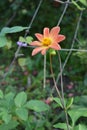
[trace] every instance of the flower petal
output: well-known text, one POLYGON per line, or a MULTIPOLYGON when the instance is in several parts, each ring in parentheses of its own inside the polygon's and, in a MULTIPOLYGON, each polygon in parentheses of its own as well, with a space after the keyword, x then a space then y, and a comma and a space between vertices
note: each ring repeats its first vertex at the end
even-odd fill
POLYGON ((37 54, 37 53, 41 52, 42 55, 45 55, 47 50, 50 48, 54 49, 55 50, 60 50, 61 48, 61 47, 58 43, 64 40, 65 38, 65 36, 60 34, 58 34, 60 30, 60 27, 59 26, 53 27, 49 33, 49 28, 46 27, 45 29, 44 27, 43 34, 44 35, 37 33, 35 35, 38 40, 39 41, 35 41, 31 42, 31 46, 36 46, 36 47, 32 52, 32 56, 37 54), (50 40, 50 44, 42 44, 46 41, 44 40, 50 40), (45 39, 46 38, 48 39, 45 39))
POLYGON ((35 34, 35 35, 39 41, 42 41, 43 37, 43 35, 38 33, 35 34))
POLYGON ((55 44, 53 44, 49 47, 52 48, 56 50, 60 50, 61 48, 59 44, 53 43, 55 44))
POLYGON ((38 41, 33 41, 35 42, 31 42, 30 45, 33 46, 41 46, 42 44, 38 41))
POLYGON ((43 35, 44 33, 44 37, 49 37, 49 28, 44 28, 43 35))
POLYGON ((60 27, 58 26, 54 27, 53 27, 50 32, 50 36, 53 37, 57 36, 60 31, 60 27))
POLYGON ((39 47, 35 48, 32 52, 32 56, 36 55, 38 53, 42 50, 43 50, 43 47, 39 47))
POLYGON ((58 43, 64 40, 65 38, 65 36, 63 35, 58 35, 57 40, 58 43))
POLYGON ((41 53, 43 55, 45 55, 48 48, 46 48, 42 50, 41 53))

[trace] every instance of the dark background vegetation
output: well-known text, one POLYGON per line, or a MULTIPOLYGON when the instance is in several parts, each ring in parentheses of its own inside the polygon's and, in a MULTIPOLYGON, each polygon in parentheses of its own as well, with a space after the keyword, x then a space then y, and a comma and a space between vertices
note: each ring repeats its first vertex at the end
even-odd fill
MULTIPOLYGON (((51 89, 53 85, 53 82, 51 77, 49 59, 49 55, 47 55, 47 88, 44 90, 42 89, 43 85, 43 58, 44 57, 39 54, 34 57, 31 56, 32 48, 21 48, 20 52, 24 54, 24 56, 22 56, 27 58, 27 65, 23 67, 21 67, 18 63, 18 57, 17 59, 13 65, 13 66, 9 73, 5 79, 2 78, 4 74, 4 73, 8 71, 8 68, 11 63, 15 53, 17 49, 17 44, 15 43, 19 40, 19 36, 24 36, 25 32, 26 31, 20 32, 22 33, 8 34, 7 37, 11 43, 11 48, 10 46, 9 50, 7 46, 0 48, 0 80, 1 88, 7 92, 10 91, 19 92, 17 91, 25 90, 28 94, 30 99, 34 98, 35 99, 44 99, 50 96, 51 94, 51 89)), ((77 96, 86 95, 87 93, 87 53, 85 52, 72 52, 72 53, 67 63, 63 72, 64 82, 64 87, 65 95, 66 97, 73 96, 77 96), (71 85, 71 88, 69 88, 69 85, 71 85)), ((39 2, 39 0, 1 0, 0 3, 0 31, 3 27, 22 26, 27 27, 29 24, 33 16, 39 2)), ((33 34, 37 32, 42 33, 43 27, 47 27, 51 28, 57 25, 59 19, 62 13, 64 8, 64 3, 63 5, 59 3, 52 0, 44 0, 36 17, 31 27, 28 35, 33 36, 31 37, 35 38, 33 34)), ((80 11, 75 5, 71 4, 68 8, 60 24, 61 29, 60 33, 65 35, 66 36, 66 40, 61 43, 60 44, 62 48, 70 48, 72 42, 76 27, 78 19, 79 19, 80 11)), ((83 13, 77 38, 79 39, 79 44, 76 40, 73 48, 80 49, 87 49, 87 10, 84 10, 83 13)), ((56 55, 57 56, 53 56, 53 68, 55 75, 56 78, 59 72, 59 67, 58 56, 56 55)), ((69 52, 66 52, 60 51, 62 61, 62 65, 63 64, 65 60, 68 53, 69 52)), ((55 112, 50 115, 50 118, 48 114, 48 120, 52 121, 53 124, 56 121, 52 119, 52 117, 55 113, 55 112)), ((51 126, 49 122, 45 122, 49 124, 45 124, 45 127, 50 129, 51 130, 51 126)))

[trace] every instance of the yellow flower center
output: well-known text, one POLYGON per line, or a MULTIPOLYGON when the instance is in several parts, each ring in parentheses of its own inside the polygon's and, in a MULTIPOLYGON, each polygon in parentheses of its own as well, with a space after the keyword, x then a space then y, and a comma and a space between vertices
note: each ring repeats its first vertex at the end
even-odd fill
POLYGON ((49 38, 44 38, 42 42, 43 45, 45 46, 49 46, 51 43, 51 39, 49 38))

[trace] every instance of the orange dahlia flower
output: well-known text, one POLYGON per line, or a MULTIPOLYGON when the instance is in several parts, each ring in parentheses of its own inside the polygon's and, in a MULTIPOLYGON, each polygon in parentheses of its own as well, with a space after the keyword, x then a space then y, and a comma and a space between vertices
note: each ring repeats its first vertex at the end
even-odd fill
POLYGON ((39 41, 34 41, 29 45, 33 46, 37 46, 36 47, 32 52, 32 56, 37 54, 37 53, 41 52, 42 55, 45 55, 47 50, 50 48, 54 49, 55 50, 60 50, 61 48, 59 44, 59 42, 63 41, 65 38, 65 36, 60 34, 59 35, 60 29, 60 27, 59 26, 55 26, 57 27, 53 27, 50 31, 49 28, 44 28, 43 33, 43 35, 38 33, 35 34, 35 35, 38 40, 39 41))

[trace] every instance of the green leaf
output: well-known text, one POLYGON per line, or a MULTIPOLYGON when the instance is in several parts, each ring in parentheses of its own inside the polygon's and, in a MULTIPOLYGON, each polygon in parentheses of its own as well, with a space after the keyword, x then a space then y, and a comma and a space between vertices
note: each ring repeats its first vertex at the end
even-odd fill
POLYGON ((81 124, 77 125, 74 129, 75 130, 87 130, 87 127, 85 125, 81 124))
POLYGON ((19 26, 16 26, 12 27, 4 27, 1 31, 1 35, 4 35, 8 33, 13 33, 20 32, 28 28, 26 27, 19 26))
POLYGON ((49 110, 49 106, 42 101, 36 100, 29 100, 31 101, 27 102, 26 107, 29 109, 33 110, 37 112, 42 112, 48 110, 49 110))
POLYGON ((21 36, 19 37, 19 41, 29 43, 31 43, 33 39, 31 36, 28 36, 25 38, 21 36))
POLYGON ((4 98, 5 99, 3 103, 4 103, 4 106, 6 108, 9 109, 9 110, 12 109, 12 107, 14 106, 14 96, 16 95, 13 93, 12 92, 9 92, 9 93, 5 94, 4 98), (5 102, 5 103, 4 103, 5 102))
POLYGON ((11 120, 12 115, 7 113, 6 110, 3 114, 2 119, 7 125, 11 120))
POLYGON ((15 94, 12 92, 8 92, 10 93, 5 94, 5 99, 9 102, 14 98, 15 94))
POLYGON ((29 43, 31 43, 33 39, 31 36, 27 36, 26 38, 26 42, 29 43))
POLYGON ((26 121, 28 118, 28 110, 25 108, 18 108, 17 110, 16 108, 16 113, 18 117, 22 120, 26 121))
POLYGON ((8 40, 6 45, 7 49, 10 49, 12 46, 12 41, 10 40, 8 40))
MULTIPOLYGON (((67 130, 67 126, 66 123, 58 123, 52 126, 55 128, 59 128, 65 130, 67 130)), ((71 126, 69 124, 69 126, 71 130, 71 126)))
POLYGON ((64 107, 62 106, 60 98, 53 98, 53 99, 58 105, 59 106, 62 108, 64 107))
POLYGON ((72 3, 80 10, 84 10, 85 8, 80 7, 77 3, 76 1, 72 0, 72 3))
POLYGON ((78 98, 77 96, 79 104, 87 107, 87 96, 85 95, 83 95, 78 98))
POLYGON ((4 91, 0 90, 0 98, 2 99, 4 96, 3 92, 4 91))
POLYGON ((74 101, 73 97, 68 99, 67 98, 66 108, 69 109, 73 103, 73 99, 74 101))
POLYGON ((71 117, 73 126, 74 126, 76 121, 81 117, 87 117, 87 108, 82 107, 82 108, 77 107, 75 108, 74 108, 68 111, 69 116, 71 117))
POLYGON ((83 5, 87 6, 87 0, 79 0, 83 5))
POLYGON ((4 36, 0 36, 0 47, 4 47, 7 43, 7 38, 4 36))
POLYGON ((26 42, 26 39, 24 37, 20 36, 19 39, 20 42, 26 42))
POLYGON ((23 71, 25 71, 25 67, 27 64, 27 58, 19 58, 18 61, 18 63, 21 67, 23 71))
POLYGON ((26 58, 19 58, 18 61, 19 65, 22 67, 26 65, 27 63, 26 62, 26 58))
POLYGON ((0 130, 12 130, 17 127, 19 123, 16 121, 11 121, 7 124, 3 123, 2 126, 0 123, 0 130))
POLYGON ((19 107, 23 106, 26 102, 27 100, 27 96, 25 92, 21 92, 17 94, 14 100, 15 101, 15 105, 18 107, 19 107))

